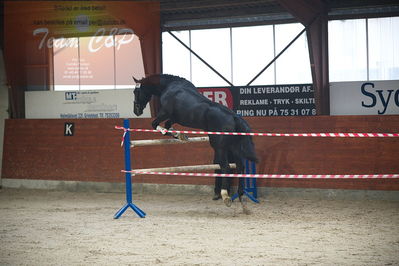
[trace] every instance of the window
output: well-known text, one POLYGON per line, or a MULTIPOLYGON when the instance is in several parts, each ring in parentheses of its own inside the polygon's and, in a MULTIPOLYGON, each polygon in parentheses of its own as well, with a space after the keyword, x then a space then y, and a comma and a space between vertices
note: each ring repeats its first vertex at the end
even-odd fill
POLYGON ((392 17, 390 18, 384 18, 368 19, 368 30, 369 36, 368 40, 369 56, 369 80, 386 80, 399 79, 399 17, 392 17))
MULTIPOLYGON (((233 83, 239 85, 245 85, 274 58, 275 54, 274 52, 273 29, 273 25, 267 26, 240 27, 232 29, 232 45, 233 73, 233 83)), ((274 84, 275 78, 275 68, 273 64, 254 81, 252 85, 274 84)))
POLYGON ((367 68, 366 29, 366 19, 358 19, 356 20, 348 20, 330 21, 328 25, 329 37, 329 75, 330 81, 344 81, 367 80, 367 68))
MULTIPOLYGON (((195 30, 191 30, 191 48, 222 75, 231 82, 231 57, 230 34, 230 29, 226 28, 221 29, 195 30)), ((224 86, 228 84, 198 59, 197 57, 193 56, 192 61, 192 82, 198 86, 207 86, 211 84, 214 86, 224 86)))
POLYGON ((62 39, 57 39, 54 41, 53 50, 54 72, 54 90, 74 90, 79 89, 79 48, 79 38, 67 38, 64 44, 60 44, 62 39), (59 43, 57 46, 57 42, 59 43))
MULTIPOLYGON (((304 28, 299 22, 293 24, 259 26, 198 30, 178 31, 173 32, 176 36, 227 79, 236 86, 242 86, 247 84, 304 28)), ((168 33, 164 32, 162 36, 163 46, 163 72, 167 74, 174 74, 190 79, 197 87, 208 86, 225 86, 229 84, 216 74, 185 48, 168 33)), ((311 74, 306 36, 304 33, 296 42, 287 49, 287 55, 283 55, 254 81, 251 85, 311 83, 311 74)))
POLYGON ((112 48, 103 47, 97 49, 96 45, 93 44, 93 37, 84 37, 79 39, 79 56, 77 70, 78 74, 79 88, 80 90, 101 89, 113 89, 115 84, 115 78, 114 49, 114 40, 112 37, 112 48))
POLYGON ((354 81, 377 80, 390 80, 399 79, 399 52, 397 48, 399 45, 399 17, 391 17, 389 18, 359 19, 330 21, 328 25, 329 29, 329 69, 330 81, 354 81))
POLYGON ((54 82, 54 90, 91 90, 112 89, 131 88, 133 83, 132 76, 139 78, 144 77, 144 69, 140 43, 138 37, 133 34, 124 34, 122 35, 96 36, 89 37, 67 38, 55 39, 53 43, 54 82))
MULTIPOLYGON (((307 83, 312 83, 310 63, 306 34, 304 32, 276 61, 276 84, 284 84, 307 83)), ((276 54, 283 50, 290 41, 294 39, 297 34, 303 29, 303 25, 296 23, 291 24, 283 24, 275 26, 275 32, 276 54)))
MULTIPOLYGON (((191 80, 191 55, 188 49, 179 43, 168 33, 162 33, 162 45, 163 67, 163 72, 172 74, 173 73, 185 78, 188 80, 191 80)), ((190 31, 175 31, 174 34, 184 43, 188 46, 190 46, 190 31)))

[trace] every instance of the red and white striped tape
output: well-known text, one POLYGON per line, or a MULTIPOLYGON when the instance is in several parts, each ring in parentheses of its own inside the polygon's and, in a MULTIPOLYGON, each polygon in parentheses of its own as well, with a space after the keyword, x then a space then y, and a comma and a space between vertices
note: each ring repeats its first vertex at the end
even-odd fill
POLYGON ((160 172, 148 171, 150 172, 136 171, 135 170, 129 171, 121 170, 121 172, 126 173, 145 175, 157 175, 180 176, 193 176, 216 177, 224 177, 251 178, 266 179, 270 178, 291 179, 374 179, 378 178, 391 179, 399 178, 399 174, 368 174, 346 175, 339 174, 337 175, 315 175, 283 174, 228 174, 206 173, 196 173, 174 172, 160 172))
MULTIPOLYGON (((262 179, 269 178, 303 179, 347 179, 368 179, 383 178, 388 179, 399 178, 399 174, 376 174, 372 175, 368 174, 354 175, 299 175, 277 174, 227 174, 205 173, 195 173, 173 172, 156 172, 152 171, 148 172, 138 171, 133 170, 129 171, 122 170, 122 172, 126 173, 146 175, 157 175, 180 176, 193 176, 216 177, 258 178, 262 179)), ((354 138, 381 137, 399 137, 399 133, 255 133, 233 132, 217 132, 195 131, 186 131, 170 130, 166 132, 175 133, 209 135, 213 134, 218 135, 245 135, 254 136, 289 137, 350 137, 354 138)), ((116 126, 115 129, 124 130, 121 146, 123 143, 124 137, 127 131, 138 132, 149 132, 156 133, 160 132, 159 130, 145 129, 133 129, 116 126)))
MULTIPOLYGON (((176 130, 169 130, 166 132, 173 133, 191 134, 210 135, 236 135, 258 136, 281 137, 348 137, 357 138, 378 137, 399 137, 399 133, 255 133, 233 132, 216 132, 198 131, 176 130)), ((141 132, 148 132, 157 133, 161 131, 151 129, 129 129, 131 128, 126 129, 122 127, 116 126, 114 128, 126 131, 141 132)))

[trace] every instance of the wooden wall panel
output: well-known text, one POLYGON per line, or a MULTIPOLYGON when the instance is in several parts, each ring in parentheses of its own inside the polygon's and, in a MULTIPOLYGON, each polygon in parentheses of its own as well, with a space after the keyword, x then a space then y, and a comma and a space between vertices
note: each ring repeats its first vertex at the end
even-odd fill
MULTIPOLYGON (((3 159, 2 178, 111 182, 124 182, 124 175, 119 172, 124 167, 123 150, 120 146, 122 132, 114 129, 114 125, 122 125, 122 119, 90 119, 84 120, 40 119, 12 119, 6 120, 3 159), (75 122, 75 135, 71 137, 64 136, 64 122, 75 122)), ((259 173, 300 174, 360 174, 399 173, 399 138, 315 138, 293 137, 253 137, 260 162, 257 167, 259 173)), ((298 133, 315 132, 399 132, 399 116, 320 116, 316 117, 281 117, 247 118, 254 132, 298 133)), ((137 147, 132 150, 132 168, 143 168, 212 163, 213 153, 208 143, 144 147, 137 147)), ((319 188, 399 190, 399 180, 313 180, 263 179, 257 183, 261 186, 319 188)), ((193 177, 135 176, 134 182, 169 184, 213 184, 213 178, 193 177)), ((131 119, 131 126, 137 128, 150 128, 151 119, 131 119)), ((152 133, 134 133, 132 139, 148 139, 163 137, 152 133)))

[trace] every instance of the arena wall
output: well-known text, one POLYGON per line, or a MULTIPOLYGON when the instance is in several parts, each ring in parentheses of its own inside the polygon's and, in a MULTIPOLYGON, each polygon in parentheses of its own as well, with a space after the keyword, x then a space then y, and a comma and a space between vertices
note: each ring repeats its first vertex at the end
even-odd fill
MULTIPOLYGON (((120 171, 124 167, 123 150, 120 146, 123 131, 114 129, 115 124, 122 126, 123 119, 8 119, 5 123, 5 133, 3 159, 2 178, 9 180, 40 180, 124 183, 124 176, 120 171), (74 123, 74 136, 64 136, 65 122, 74 123)), ((283 137, 253 137, 260 162, 257 167, 258 173, 297 174, 356 174, 399 173, 399 138, 329 138, 283 137)), ((397 132, 399 127, 399 116, 312 116, 310 117, 275 117, 247 118, 254 132, 297 133, 320 132, 397 132)), ((213 163, 213 153, 208 143, 139 147, 132 149, 132 168, 144 168, 213 163)), ((399 190, 399 180, 376 179, 324 180, 260 179, 257 186, 273 187, 380 190, 399 190)), ((199 177, 134 176, 134 183, 213 185, 213 178, 199 177)), ((135 128, 150 128, 151 119, 131 119, 131 126, 135 128)), ((161 138, 162 136, 152 133, 134 133, 131 139, 148 139, 161 138)))

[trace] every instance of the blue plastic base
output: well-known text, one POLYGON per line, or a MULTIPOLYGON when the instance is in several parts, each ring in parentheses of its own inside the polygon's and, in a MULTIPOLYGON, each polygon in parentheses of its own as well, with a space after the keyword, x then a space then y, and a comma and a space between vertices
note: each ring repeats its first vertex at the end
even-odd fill
MULTIPOLYGON (((259 200, 258 200, 245 189, 244 191, 244 195, 245 195, 251 200, 256 203, 259 203, 259 200)), ((232 201, 234 201, 237 197, 238 199, 238 193, 235 193, 232 197, 232 201)))
POLYGON ((129 207, 132 208, 132 209, 139 217, 144 218, 145 218, 146 215, 147 214, 135 205, 132 203, 127 203, 114 215, 114 219, 118 219, 129 207))

